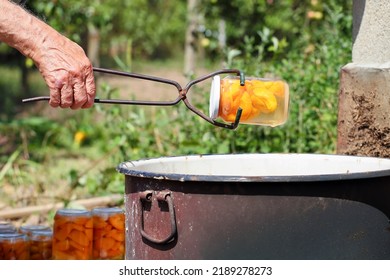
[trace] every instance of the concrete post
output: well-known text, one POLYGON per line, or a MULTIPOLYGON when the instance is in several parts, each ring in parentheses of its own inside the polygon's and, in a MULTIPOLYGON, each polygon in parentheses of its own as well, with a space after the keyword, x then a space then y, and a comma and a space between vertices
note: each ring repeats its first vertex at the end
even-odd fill
POLYGON ((383 157, 390 157, 390 0, 353 0, 353 41, 352 62, 346 65, 341 69, 339 95, 338 134, 337 153, 342 154, 361 155, 383 157))

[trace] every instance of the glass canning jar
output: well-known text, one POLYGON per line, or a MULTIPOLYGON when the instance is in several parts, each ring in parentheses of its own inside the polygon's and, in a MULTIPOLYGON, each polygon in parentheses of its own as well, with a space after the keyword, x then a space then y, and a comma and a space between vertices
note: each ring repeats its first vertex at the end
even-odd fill
POLYGON ((124 211, 118 207, 107 208, 101 207, 103 208, 96 208, 92 210, 93 222, 94 226, 93 239, 93 255, 94 259, 124 259, 125 249, 125 218, 124 211))
POLYGON ((52 258, 60 260, 87 260, 92 259, 93 233, 93 221, 90 211, 78 209, 61 209, 56 212, 54 219, 52 253, 52 258))
POLYGON ((45 229, 47 230, 35 230, 31 231, 31 234, 29 238, 30 242, 30 259, 33 260, 51 260, 52 258, 52 232, 53 231, 45 229))
POLYGON ((228 76, 222 79, 218 76, 214 76, 212 82, 210 96, 210 103, 209 112, 212 119, 220 118, 226 122, 234 122, 239 108, 242 108, 240 123, 244 124, 261 125, 274 127, 285 123, 288 117, 289 97, 289 87, 287 83, 280 79, 271 79, 255 78, 249 77, 245 79, 245 83, 241 84, 240 78, 235 76, 228 76))
POLYGON ((29 260, 29 243, 28 238, 25 234, 15 233, 0 233, 0 260, 29 260))

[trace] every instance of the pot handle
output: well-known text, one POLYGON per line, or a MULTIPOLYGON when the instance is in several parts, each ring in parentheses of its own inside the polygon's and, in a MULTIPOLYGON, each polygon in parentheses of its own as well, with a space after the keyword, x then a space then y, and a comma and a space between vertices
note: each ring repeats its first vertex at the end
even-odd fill
POLYGON ((158 239, 151 236, 145 232, 144 227, 144 203, 142 202, 147 202, 151 203, 152 199, 153 191, 145 191, 140 195, 141 209, 141 223, 140 232, 143 238, 144 238, 150 242, 157 244, 166 244, 172 242, 177 232, 177 227, 175 214, 173 202, 170 192, 159 192, 157 195, 157 200, 161 202, 166 202, 168 205, 170 221, 171 226, 171 230, 170 234, 166 237, 162 239, 158 239))

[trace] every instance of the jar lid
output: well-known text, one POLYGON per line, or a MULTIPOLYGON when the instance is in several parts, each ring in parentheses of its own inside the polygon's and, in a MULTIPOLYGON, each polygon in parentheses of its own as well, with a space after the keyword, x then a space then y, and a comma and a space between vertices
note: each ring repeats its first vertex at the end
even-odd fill
POLYGON ((89 216, 91 215, 90 211, 82 209, 64 208, 63 209, 59 209, 57 212, 57 214, 67 216, 89 216))
POLYGON ((52 230, 36 230, 38 231, 33 231, 31 234, 31 239, 34 240, 39 239, 41 237, 48 237, 48 238, 52 237, 53 233, 52 230))
POLYGON ((25 232, 33 231, 46 230, 51 229, 47 226, 43 225, 34 225, 26 224, 28 225, 23 225, 20 227, 20 231, 25 232))
POLYGON ((27 240, 27 235, 20 233, 0 233, 0 240, 27 240))
POLYGON ((219 109, 220 93, 220 82, 221 80, 219 75, 215 75, 217 76, 213 76, 211 85, 210 94, 209 114, 211 119, 215 120, 218 116, 219 109))
POLYGON ((12 233, 16 232, 16 228, 10 223, 6 222, 0 222, 0 233, 12 233))
POLYGON ((92 214, 101 214, 106 213, 111 214, 124 213, 124 210, 118 207, 97 207, 92 210, 92 214))

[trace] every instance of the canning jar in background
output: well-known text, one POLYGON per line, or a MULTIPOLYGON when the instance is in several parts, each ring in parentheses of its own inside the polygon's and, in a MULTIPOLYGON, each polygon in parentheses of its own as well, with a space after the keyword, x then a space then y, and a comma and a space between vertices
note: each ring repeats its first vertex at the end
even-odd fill
POLYGON ((43 225, 26 224, 19 227, 18 232, 24 234, 28 237, 30 252, 30 259, 39 260, 43 260, 47 259, 46 256, 51 255, 49 256, 51 259, 52 237, 52 231, 50 227, 43 225), (35 236, 35 240, 33 243, 32 237, 35 232, 40 232, 39 236, 35 236), (50 253, 47 252, 47 243, 50 242, 50 253))
POLYGON ((37 225, 27 224, 19 227, 19 233, 21 233, 25 234, 29 237, 30 237, 32 232, 35 231, 51 231, 51 228, 47 226, 43 225, 37 225))
POLYGON ((93 233, 93 224, 91 212, 86 210, 76 209, 61 209, 56 212, 54 219, 52 251, 52 258, 55 260, 87 260, 92 259, 93 233))
POLYGON ((29 243, 28 238, 25 234, 15 233, 0 233, 0 260, 29 260, 29 243))
POLYGON ((93 239, 93 258, 96 259, 116 259, 114 260, 124 259, 125 247, 125 217, 124 212, 122 209, 114 207, 110 208, 101 207, 103 208, 96 208, 92 210, 93 222, 94 226, 93 239))
POLYGON ((14 225, 8 222, 2 221, 0 223, 0 234, 3 233, 16 233, 17 230, 14 225))
POLYGON ((47 230, 35 230, 31 231, 29 238, 30 242, 30 259, 33 260, 51 260, 52 258, 52 232, 53 231, 45 229, 47 230))

